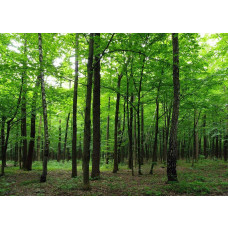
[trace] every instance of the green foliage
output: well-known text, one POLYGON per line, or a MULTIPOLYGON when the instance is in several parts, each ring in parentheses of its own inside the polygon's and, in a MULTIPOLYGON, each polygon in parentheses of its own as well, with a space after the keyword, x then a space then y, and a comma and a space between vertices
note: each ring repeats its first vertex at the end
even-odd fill
POLYGON ((8 194, 10 190, 10 183, 8 183, 4 177, 0 177, 0 196, 3 196, 8 195, 8 194))
POLYGON ((210 189, 207 187, 205 183, 199 181, 189 182, 191 183, 182 181, 178 183, 172 183, 165 188, 166 190, 171 191, 177 194, 197 195, 206 195, 210 193, 210 189))
POLYGON ((23 186, 27 186, 27 185, 39 183, 39 180, 37 179, 33 179, 35 180, 30 180, 21 182, 20 185, 23 186))
POLYGON ((164 195, 164 191, 160 191, 155 189, 151 189, 151 187, 145 187, 143 192, 145 192, 143 193, 147 196, 160 196, 164 195))

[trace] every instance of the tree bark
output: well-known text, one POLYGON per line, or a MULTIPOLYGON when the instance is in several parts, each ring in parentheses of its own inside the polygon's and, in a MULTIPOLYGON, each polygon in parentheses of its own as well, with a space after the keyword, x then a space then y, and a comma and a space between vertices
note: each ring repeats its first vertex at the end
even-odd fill
POLYGON ((133 123, 133 106, 132 108, 133 102, 133 95, 132 93, 130 100, 131 104, 130 108, 130 112, 129 127, 128 133, 129 137, 129 168, 132 169, 132 176, 134 176, 133 158, 133 139, 132 135, 133 123))
POLYGON ((93 144, 92 163, 92 170, 91 177, 94 178, 99 178, 100 176, 100 145, 101 141, 100 124, 100 49, 100 33, 95 33, 95 38, 94 36, 95 42, 95 56, 94 61, 95 59, 94 72, 94 79, 93 100, 93 144))
POLYGON ((37 160, 40 161, 40 156, 41 142, 41 133, 42 119, 42 115, 40 115, 39 126, 38 134, 37 141, 37 160))
MULTIPOLYGON (((135 168, 137 164, 137 145, 138 147, 137 142, 137 124, 136 109, 134 112, 134 150, 135 164, 135 168)), ((134 101, 135 97, 133 97, 133 99, 134 101)))
POLYGON ((123 74, 119 74, 118 77, 117 90, 118 88, 116 103, 115 119, 115 123, 114 138, 114 164, 113 173, 117 173, 118 169, 118 150, 117 152, 118 146, 118 128, 119 114, 119 110, 120 94, 120 85, 123 74))
POLYGON ((22 86, 23 84, 22 90, 21 109, 21 132, 23 147, 22 146, 23 154, 23 159, 22 168, 25 169, 26 169, 27 157, 27 125, 26 110, 26 106, 27 100, 26 102, 27 92, 27 80, 26 69, 27 65, 26 61, 27 55, 26 57, 27 51, 27 44, 26 35, 25 33, 24 44, 24 53, 23 68, 24 70, 22 74, 22 86))
MULTIPOLYGON (((157 144, 158 132, 159 116, 159 105, 158 96, 160 95, 158 95, 157 94, 156 103, 156 116, 155 131, 154 141, 153 148, 152 162, 150 172, 150 174, 153 174, 153 168, 157 161, 157 144)), ((158 89, 158 94, 159 94, 159 88, 158 89)))
POLYGON ((106 151, 106 164, 110 163, 109 162, 109 149, 110 151, 109 142, 109 132, 110 124, 109 126, 110 122, 110 118, 109 114, 110 110, 110 98, 109 96, 108 109, 108 113, 107 122, 107 126, 106 141, 107 139, 106 149, 107 153, 106 151))
POLYGON ((42 98, 43 118, 44 122, 44 138, 45 144, 44 148, 43 161, 43 171, 40 180, 40 182, 46 182, 47 170, 47 165, 49 153, 49 137, 48 130, 47 111, 47 107, 46 96, 44 79, 43 62, 42 43, 42 37, 41 33, 38 33, 39 49, 40 72, 41 90, 42 98))
POLYGON ((77 99, 78 89, 78 85, 79 63, 79 35, 80 34, 76 33, 75 38, 75 74, 74 85, 74 89, 73 108, 73 127, 72 146, 72 176, 73 178, 77 176, 77 99))
POLYGON ((137 113, 137 123, 138 139, 137 137, 138 143, 138 174, 141 175, 142 175, 141 168, 141 159, 142 161, 141 155, 142 157, 141 152, 141 145, 140 128, 140 108, 141 102, 140 104, 141 96, 141 91, 143 75, 145 61, 145 57, 144 56, 142 66, 140 79, 138 92, 138 96, 137 113))
POLYGON ((16 137, 15 147, 14 160, 14 166, 16 166, 18 161, 18 152, 19 150, 18 139, 19 133, 18 135, 19 129, 19 123, 17 122, 16 137))
POLYGON ((6 161, 4 153, 5 151, 5 127, 6 117, 3 116, 2 118, 1 133, 1 151, 2 167, 2 175, 4 175, 4 168, 6 164, 4 163, 6 163, 5 159, 6 161))
POLYGON ((207 145, 206 130, 206 115, 205 113, 203 120, 204 118, 203 125, 203 133, 204 137, 203 135, 204 145, 204 155, 206 159, 208 155, 207 152, 207 145))
POLYGON ((93 64, 93 55, 94 37, 93 33, 90 33, 89 50, 88 62, 87 67, 87 85, 86 104, 85 114, 84 131, 84 135, 83 154, 83 187, 86 191, 90 189, 89 176, 89 171, 90 151, 91 131, 91 120, 90 116, 91 110, 91 94, 92 90, 93 64))
POLYGON ((64 141, 63 156, 63 161, 65 161, 66 157, 66 151, 67 141, 68 129, 69 123, 70 113, 68 113, 68 115, 66 125, 65 137, 64 141))
POLYGON ((61 147, 61 118, 59 121, 59 135, 58 148, 58 152, 57 159, 58 163, 62 158, 61 147))
POLYGON ((177 32, 172 34, 173 54, 173 85, 174 89, 173 106, 172 120, 170 134, 169 149, 167 155, 167 173, 168 181, 177 181, 176 163, 177 145, 178 122, 179 111, 180 99, 180 92, 179 71, 179 51, 178 36, 177 32))
POLYGON ((36 123, 35 125, 36 119, 36 104, 38 93, 37 91, 39 86, 40 82, 39 78, 37 78, 32 101, 31 121, 31 130, 30 135, 29 148, 27 160, 27 165, 26 169, 28 170, 32 170, 32 163, 34 148, 35 141, 36 127, 36 123))
POLYGON ((143 166, 144 151, 144 116, 143 103, 141 106, 141 163, 143 166))

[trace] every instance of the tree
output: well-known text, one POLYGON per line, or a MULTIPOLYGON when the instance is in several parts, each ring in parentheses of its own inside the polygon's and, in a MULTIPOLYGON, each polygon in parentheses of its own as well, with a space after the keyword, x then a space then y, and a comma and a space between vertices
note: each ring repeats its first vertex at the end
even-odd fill
POLYGON ((110 97, 109 95, 108 107, 108 111, 107 122, 107 126, 106 139, 107 143, 106 144, 106 151, 107 149, 106 156, 106 164, 108 164, 109 160, 109 148, 110 150, 109 145, 109 135, 110 121, 110 113, 109 115, 110 109, 110 97))
POLYGON ((176 163, 177 145, 178 122, 179 109, 180 101, 180 92, 179 71, 179 49, 178 36, 177 32, 172 34, 173 54, 173 85, 174 91, 173 104, 173 108, 171 125, 170 134, 169 149, 167 155, 167 173, 168 181, 177 181, 176 163))
POLYGON ((40 82, 39 77, 37 77, 36 83, 35 85, 33 97, 32 102, 31 120, 31 129, 30 134, 29 149, 27 159, 27 165, 26 169, 28 170, 32 170, 32 163, 34 148, 35 141, 36 129, 36 108, 38 93, 37 89, 38 89, 40 82))
POLYGON ((86 190, 90 189, 89 176, 89 171, 90 151, 91 131, 91 121, 90 117, 91 109, 91 98, 92 86, 93 66, 93 54, 94 38, 94 34, 90 32, 89 48, 89 52, 87 68, 87 82, 86 101, 85 115, 84 126, 84 133, 83 152, 83 188, 86 190))
POLYGON ((120 94, 119 89, 120 91, 120 85, 123 74, 121 72, 118 76, 117 89, 118 89, 116 101, 116 105, 115 118, 115 122, 114 139, 114 162, 113 173, 117 173, 118 169, 118 151, 117 153, 118 145, 118 129, 119 113, 119 106, 120 98, 120 94))
POLYGON ((43 62, 42 43, 42 37, 41 33, 38 33, 39 49, 39 53, 40 71, 40 79, 41 85, 42 103, 43 114, 44 126, 44 136, 45 144, 43 158, 43 171, 40 180, 40 182, 46 182, 47 170, 47 165, 49 153, 49 139, 48 130, 47 111, 47 107, 46 96, 44 79, 43 62))
POLYGON ((92 170, 91 177, 94 178, 99 178, 100 174, 100 143, 101 139, 100 132, 100 49, 100 34, 96 33, 94 37, 95 41, 95 55, 94 62, 95 60, 94 69, 94 79, 93 100, 93 144, 92 163, 92 170))
POLYGON ((59 162, 60 161, 62 157, 61 146, 61 119, 59 119, 59 137, 58 146, 58 150, 57 161, 59 162))
POLYGON ((23 88, 22 90, 21 109, 21 133, 23 145, 22 149, 23 151, 23 169, 26 169, 27 159, 27 119, 26 115, 27 115, 26 111, 26 107, 27 81, 26 69, 27 47, 27 43, 26 34, 24 34, 24 55, 23 66, 24 70, 21 77, 22 81, 23 88))
POLYGON ((78 85, 78 76, 79 72, 78 67, 79 47, 79 35, 77 32, 75 35, 75 74, 74 85, 74 89, 73 108, 73 127, 72 146, 72 177, 76 177, 77 175, 77 103, 78 85))
POLYGON ((70 113, 68 113, 66 124, 66 128, 64 141, 63 156, 63 161, 65 161, 66 157, 66 152, 67 140, 68 130, 70 115, 70 113))

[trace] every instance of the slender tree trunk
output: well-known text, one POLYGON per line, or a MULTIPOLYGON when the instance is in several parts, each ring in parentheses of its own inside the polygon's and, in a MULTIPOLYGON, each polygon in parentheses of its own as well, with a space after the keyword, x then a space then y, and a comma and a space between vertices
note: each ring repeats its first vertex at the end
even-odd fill
POLYGON ((132 170, 132 176, 134 176, 134 172, 133 157, 133 139, 132 135, 133 123, 133 106, 132 108, 133 102, 133 94, 132 94, 130 99, 131 103, 130 110, 130 116, 129 131, 129 166, 132 170))
POLYGON ((215 152, 215 139, 213 136, 211 146, 211 158, 213 158, 214 160, 215 152))
POLYGON ((216 138, 215 149, 215 156, 217 160, 219 156, 219 142, 218 135, 216 135, 215 140, 216 138))
POLYGON ((117 153, 118 165, 120 163, 121 153, 120 155, 121 151, 120 150, 121 144, 120 140, 121 142, 121 116, 119 116, 118 123, 118 128, 117 126, 118 131, 117 140, 118 144, 117 142, 117 153))
POLYGON ((63 161, 65 161, 66 157, 66 151, 67 141, 68 129, 69 123, 70 113, 68 113, 68 115, 66 125, 65 137, 64 141, 63 156, 63 161))
POLYGON ((129 145, 129 156, 128 167, 131 169, 133 169, 133 140, 132 136, 133 120, 133 109, 132 105, 133 101, 133 95, 131 95, 130 100, 131 105, 130 106, 130 116, 129 120, 128 129, 129 145))
POLYGON ((204 118, 203 127, 203 133, 204 137, 203 135, 204 145, 204 155, 206 159, 208 155, 207 152, 207 145, 206 130, 206 115, 205 113, 203 120, 204 118))
POLYGON ((172 112, 171 107, 172 107, 172 103, 171 102, 169 109, 167 117, 167 121, 166 134, 166 144, 165 159, 166 157, 165 163, 167 160, 167 154, 168 148, 167 150, 169 138, 170 126, 171 112, 172 112))
POLYGON ((8 143, 8 142, 10 131, 11 126, 10 128, 10 122, 7 121, 7 130, 5 142, 3 149, 2 158, 2 165, 1 176, 4 176, 5 172, 4 174, 4 169, 6 165, 6 155, 8 143))
POLYGON ((227 162, 228 158, 228 135, 227 133, 224 137, 224 161, 227 162))
MULTIPOLYGON (((198 126, 199 118, 198 116, 195 128, 195 150, 196 154, 195 152, 196 158, 196 162, 198 162, 199 154, 199 141, 198 130, 198 126)), ((197 110, 196 113, 197 114, 198 114, 197 110)))
POLYGON ((159 116, 159 103, 158 99, 159 93, 159 89, 158 87, 158 92, 156 100, 156 116, 155 131, 154 141, 153 148, 152 162, 150 172, 150 174, 153 174, 153 168, 157 161, 157 144, 158 132, 159 116))
POLYGON ((89 176, 89 171, 90 151, 91 131, 91 121, 90 117, 91 109, 91 96, 92 90, 93 64, 93 51, 94 41, 94 37, 93 33, 90 33, 89 50, 89 54, 87 68, 87 85, 86 104, 85 114, 84 131, 84 135, 83 154, 83 188, 86 190, 90 189, 89 176))
POLYGON ((73 127, 72 146, 72 176, 73 178, 77 176, 77 102, 78 84, 78 76, 79 72, 78 65, 79 59, 78 61, 79 55, 79 35, 80 34, 76 33, 75 38, 75 74, 74 85, 74 89, 73 108, 73 127))
POLYGON ((141 159, 142 161, 141 155, 142 157, 141 152, 141 144, 140 140, 141 142, 140 131, 140 108, 141 102, 140 104, 141 96, 141 91, 143 75, 145 59, 145 58, 144 56, 143 61, 141 72, 141 75, 139 84, 138 95, 137 114, 137 124, 138 130, 137 128, 138 132, 138 174, 141 175, 142 175, 141 168, 141 159))
POLYGON ((125 122, 126 114, 126 110, 125 105, 126 107, 125 99, 124 102, 124 106, 123 104, 124 108, 123 123, 122 132, 120 126, 119 128, 119 135, 120 137, 118 149, 119 150, 118 153, 118 163, 123 162, 124 162, 123 157, 124 159, 124 151, 123 149, 121 154, 121 148, 123 140, 123 138, 125 130, 125 122))
POLYGON ((18 158, 19 145, 18 144, 18 139, 19 133, 18 135, 19 129, 19 125, 17 121, 16 137, 15 147, 15 151, 14 160, 15 158, 14 162, 14 166, 17 166, 18 158))
MULTIPOLYGON (((226 126, 223 138, 224 140, 224 145, 222 146, 224 146, 223 150, 224 148, 224 161, 227 162, 228 158, 228 114, 226 117, 225 127, 226 126)), ((224 89, 224 93, 227 94, 227 91, 225 86, 224 89)), ((226 105, 226 109, 228 112, 228 105, 226 105)), ((228 104, 228 99, 227 102, 228 104)))
POLYGON ((36 104, 38 93, 38 89, 40 82, 39 78, 37 78, 36 85, 35 85, 33 97, 32 102, 31 120, 31 130, 30 135, 29 148, 27 162, 27 170, 32 170, 32 163, 34 148, 35 141, 36 127, 36 123, 35 125, 36 119, 36 104))
POLYGON ((109 98, 108 106, 108 110, 107 125, 107 131, 106 138, 107 142, 106 147, 107 152, 106 153, 106 164, 110 163, 109 162, 109 149, 110 151, 109 142, 109 132, 110 124, 109 126, 110 122, 110 118, 109 114, 110 110, 110 96, 109 98))
POLYGON ((2 118, 1 133, 1 150, 2 166, 2 173, 0 174, 4 175, 4 168, 6 164, 4 163, 6 163, 5 159, 6 161, 4 153, 5 151, 5 125, 6 117, 3 116, 2 118))
POLYGON ((178 36, 177 32, 172 34, 173 52, 173 85, 174 89, 173 106, 172 120, 170 134, 169 149, 167 155, 167 173, 168 181, 177 181, 176 163, 177 145, 178 122, 179 111, 180 99, 180 92, 179 71, 179 51, 178 36))
POLYGON ((27 100, 26 102, 27 92, 27 81, 26 68, 27 62, 26 64, 27 44, 26 35, 25 33, 24 46, 24 58, 23 65, 24 71, 22 74, 22 83, 23 87, 22 92, 21 109, 21 133, 23 145, 23 169, 26 169, 27 155, 27 125, 26 110, 26 106, 27 100))
POLYGON ((47 106, 45 88, 44 77, 43 66, 43 62, 42 43, 42 37, 41 33, 38 33, 39 48, 39 52, 40 70, 40 78, 41 84, 42 102, 43 113, 44 125, 44 136, 45 144, 43 158, 43 171, 40 180, 40 182, 46 182, 47 170, 47 165, 49 153, 49 139, 48 130, 47 111, 47 106))
POLYGON ((143 108, 143 104, 141 104, 141 156, 142 154, 141 159, 141 163, 143 166, 144 151, 144 117, 143 113, 144 115, 143 108))
POLYGON ((218 156, 219 154, 219 159, 222 159, 222 135, 219 135, 219 153, 218 156))
POLYGON ((58 148, 58 152, 57 159, 58 163, 62 158, 61 147, 61 118, 59 121, 59 135, 58 148))
MULTIPOLYGON (((134 111, 134 150, 135 164, 135 168, 137 164, 137 126, 136 122, 137 118, 136 115, 136 111, 134 111)), ((134 96, 133 99, 134 101, 134 96)))
POLYGON ((38 134, 37 141, 37 160, 40 161, 40 155, 41 141, 41 133, 42 119, 42 115, 40 115, 39 126, 38 134))
POLYGON ((92 164, 92 170, 91 177, 94 178, 99 178, 100 176, 100 145, 101 141, 100 130, 100 49, 100 33, 95 33, 95 38, 94 36, 95 42, 95 55, 94 76, 94 80, 93 101, 93 143, 92 164))
POLYGON ((118 88, 117 97, 116 104, 115 119, 115 123, 114 140, 114 164, 113 173, 117 173, 118 169, 118 150, 117 152, 118 146, 118 129, 119 113, 119 106, 120 98, 120 94, 119 89, 120 91, 120 85, 123 74, 119 74, 118 77, 117 90, 118 88))

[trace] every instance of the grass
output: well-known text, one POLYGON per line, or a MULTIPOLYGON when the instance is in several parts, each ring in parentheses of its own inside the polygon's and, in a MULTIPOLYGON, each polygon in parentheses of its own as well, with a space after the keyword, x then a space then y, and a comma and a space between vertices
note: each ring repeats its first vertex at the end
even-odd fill
POLYGON ((13 166, 13 162, 7 162, 6 173, 5 177, 0 177, 0 195, 33 195, 37 196, 48 195, 107 195, 121 195, 130 196, 134 195, 149 196, 185 195, 187 196, 224 195, 228 195, 228 165, 220 160, 204 160, 202 159, 192 167, 191 163, 187 163, 184 161, 177 161, 178 182, 174 183, 166 184, 166 167, 162 164, 158 163, 154 168, 154 174, 149 176, 150 164, 146 164, 142 166, 143 176, 137 176, 137 166, 135 169, 135 176, 132 176, 130 171, 125 164, 120 164, 118 174, 112 174, 113 164, 104 164, 102 162, 100 168, 101 172, 101 178, 97 180, 90 179, 91 189, 90 191, 84 191, 82 187, 82 167, 80 161, 78 164, 78 178, 71 178, 71 162, 64 162, 48 161, 48 174, 46 183, 40 183, 39 180, 42 169, 42 162, 33 162, 33 170, 28 172, 13 166))
POLYGON ((2 196, 7 195, 10 190, 10 183, 8 183, 5 177, 1 177, 0 186, 0 196, 2 196))

